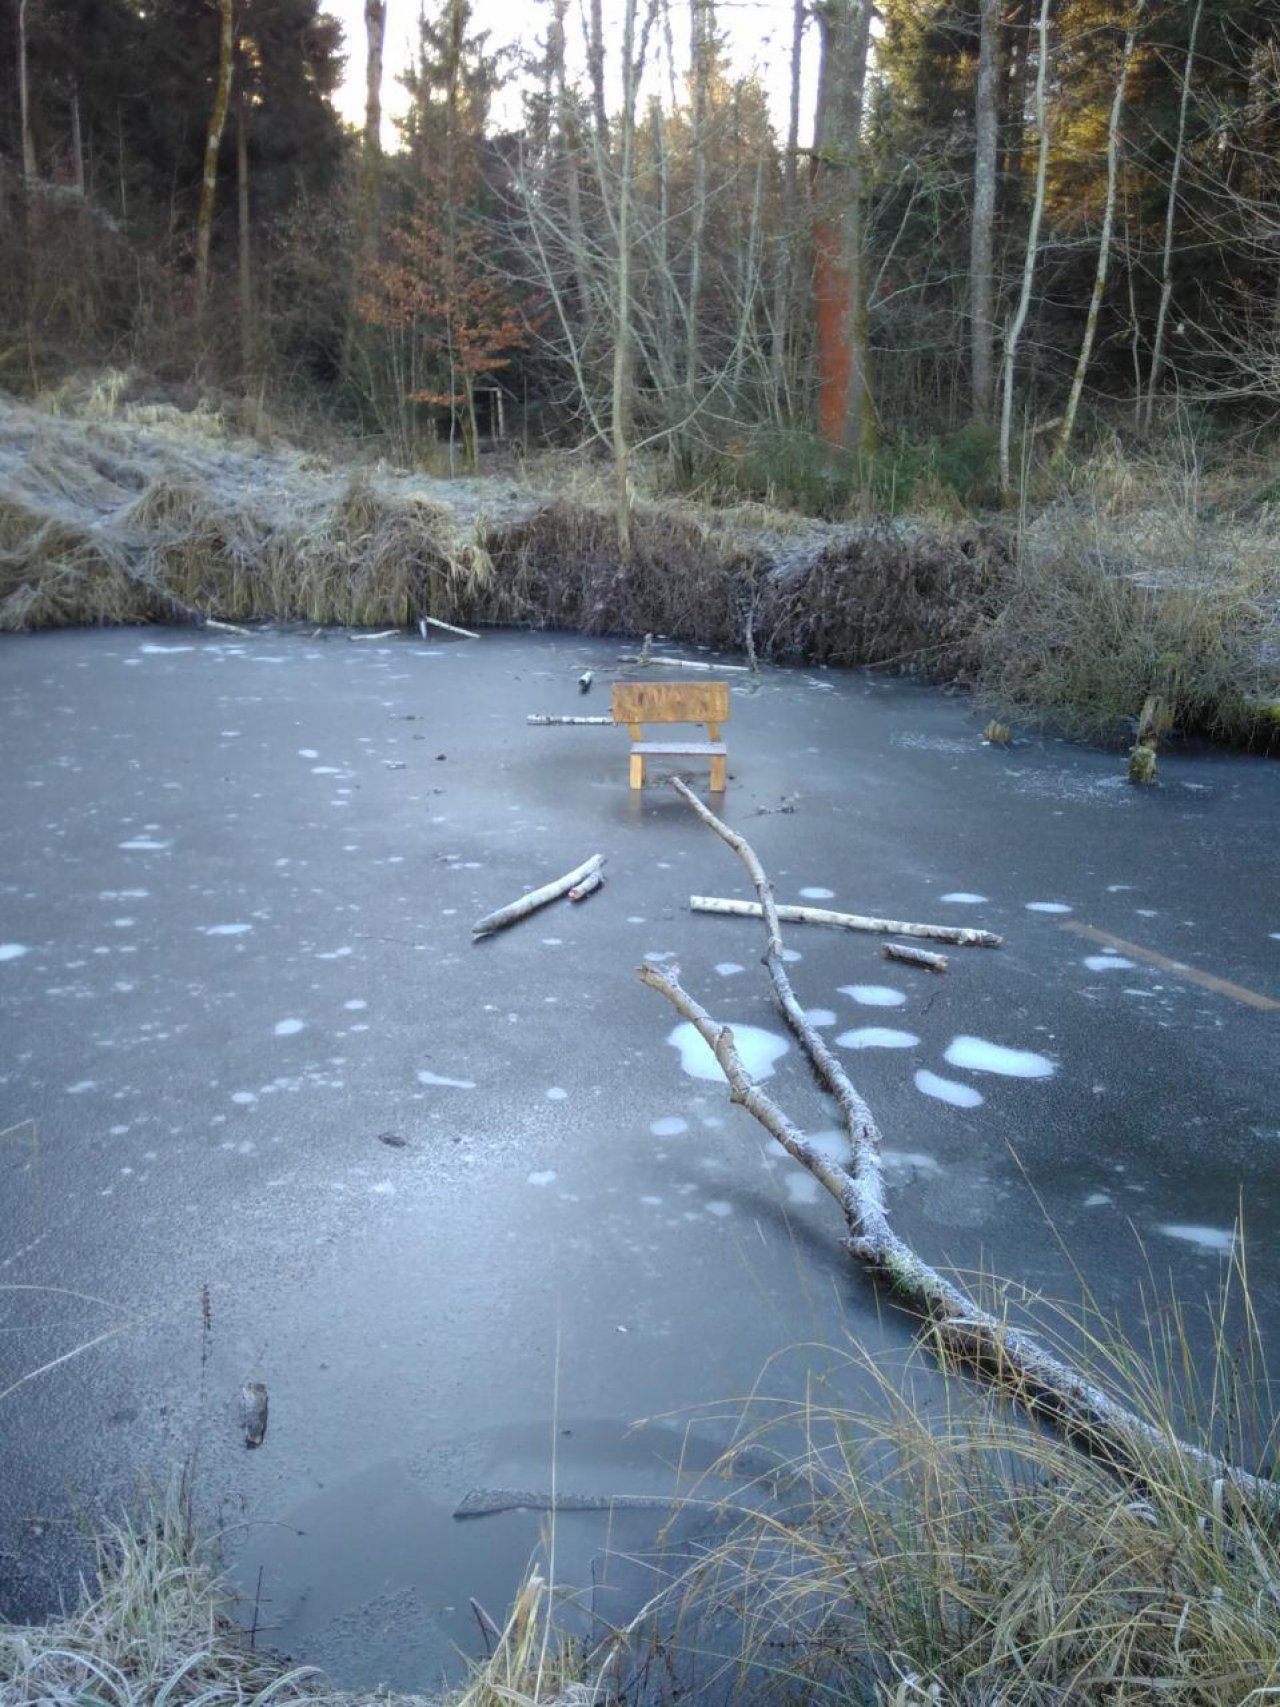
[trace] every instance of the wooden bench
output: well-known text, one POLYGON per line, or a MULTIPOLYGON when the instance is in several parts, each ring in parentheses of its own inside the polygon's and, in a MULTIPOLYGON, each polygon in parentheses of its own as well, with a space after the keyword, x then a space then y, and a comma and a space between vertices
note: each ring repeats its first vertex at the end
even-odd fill
POLYGON ((716 793, 725 789, 727 748, 720 738, 720 726, 730 718, 729 688, 726 682, 673 683, 635 682, 613 684, 611 713, 615 723, 627 724, 631 738, 630 787, 636 791, 644 786, 646 760, 651 757, 706 758, 710 760, 710 789, 716 793), (645 724, 686 724, 706 724, 709 739, 702 741, 645 740, 643 728, 645 724))

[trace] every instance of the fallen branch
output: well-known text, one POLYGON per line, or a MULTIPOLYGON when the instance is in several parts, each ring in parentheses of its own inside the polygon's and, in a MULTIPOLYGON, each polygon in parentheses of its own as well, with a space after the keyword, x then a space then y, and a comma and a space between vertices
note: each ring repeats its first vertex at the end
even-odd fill
POLYGON ((758 893, 768 939, 764 959, 778 1009, 821 1081, 839 1105, 850 1145, 849 1165, 840 1164, 819 1152, 743 1068, 730 1027, 719 1023, 682 988, 676 975, 647 962, 636 969, 640 980, 663 995, 698 1031, 713 1052, 729 1083, 731 1100, 743 1107, 837 1200, 848 1226, 845 1251, 888 1281, 901 1301, 929 1324, 941 1352, 982 1371, 1031 1412, 1047 1419, 1101 1454, 1112 1467, 1141 1474, 1144 1457, 1184 1463, 1212 1483, 1229 1482, 1239 1495, 1273 1512, 1280 1508, 1280 1488, 1150 1424, 1041 1346, 1033 1337, 984 1309, 924 1261, 892 1229, 885 1206, 880 1133, 871 1110, 805 1014, 792 989, 783 958, 778 909, 767 875, 749 844, 715 815, 678 779, 672 784, 681 797, 741 858, 758 893))
POLYGON ((480 638, 478 633, 429 616, 420 616, 418 623, 420 635, 425 640, 427 636, 427 628, 433 628, 465 638, 476 640, 480 638))
POLYGON ((948 968, 948 960, 946 956, 901 944, 889 943, 882 946, 882 953, 885 958, 925 968, 936 973, 945 973, 948 968))
POLYGON ((602 871, 598 868, 588 874, 584 880, 568 891, 568 897, 570 901, 576 903, 583 900, 602 887, 603 881, 602 871))
POLYGON ((202 625, 209 629, 245 637, 251 637, 252 631, 245 627, 206 616, 202 625))
POLYGON ((750 673, 750 666, 743 666, 684 659, 660 655, 642 654, 619 654, 619 663, 648 665, 722 673, 726 672, 739 673, 750 673))
POLYGON ((566 875, 527 894, 516 901, 483 918, 472 927, 474 937, 483 937, 507 926, 583 884, 586 879, 602 865, 604 856, 596 854, 566 875))
POLYGON ((372 632, 350 633, 346 636, 349 641, 379 641, 399 636, 400 630, 396 629, 388 629, 382 631, 372 632))
MULTIPOLYGON (((1003 941, 999 935, 982 929, 906 922, 852 914, 805 906, 778 904, 775 909, 778 919, 787 922, 810 923, 858 931, 911 936, 944 941, 962 946, 999 947, 1003 941)), ((760 903, 694 895, 689 898, 691 911, 761 918, 762 910, 760 903)))
POLYGON ((616 727, 614 719, 608 716, 584 716, 545 714, 528 714, 526 721, 529 725, 548 726, 605 726, 616 727))

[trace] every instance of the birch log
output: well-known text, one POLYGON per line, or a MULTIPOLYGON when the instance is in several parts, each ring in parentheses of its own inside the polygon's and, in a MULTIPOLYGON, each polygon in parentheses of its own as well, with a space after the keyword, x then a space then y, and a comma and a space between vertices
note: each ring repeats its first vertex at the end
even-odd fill
POLYGON ((891 943, 883 945, 881 952, 885 958, 922 967, 936 973, 945 973, 948 968, 948 960, 946 956, 900 944, 891 943))
POLYGON ((616 727, 613 718, 608 716, 584 716, 541 714, 528 714, 527 723, 531 725, 544 726, 603 726, 616 727))
POLYGON ((603 865, 604 856, 596 854, 562 877, 527 894, 516 901, 483 918, 473 926, 473 936, 478 938, 492 933, 524 917, 581 885, 603 865))
MULTIPOLYGON (((981 929, 906 922, 838 912, 816 907, 776 904, 778 919, 787 922, 810 923, 851 930, 893 935, 904 935, 943 941, 961 946, 999 947, 1003 939, 997 934, 981 929)), ((691 911, 757 918, 763 916, 760 903, 724 898, 690 895, 691 911)))
POLYGON ((731 1100, 743 1107, 837 1200, 847 1224, 846 1251, 890 1284, 903 1304, 925 1320, 941 1353, 975 1367, 1026 1408, 1096 1451, 1113 1470, 1138 1473, 1155 1458, 1167 1469, 1179 1464, 1210 1485, 1228 1482, 1241 1497, 1273 1515, 1280 1507, 1280 1488, 1154 1426, 1044 1348, 1033 1337, 985 1309, 920 1258, 892 1229, 885 1205, 880 1132, 870 1108, 805 1014, 792 988, 784 963, 779 917, 770 882, 752 848, 677 780, 672 785, 686 802, 740 856, 756 887, 768 937, 764 959, 777 1007, 823 1085, 838 1103, 850 1146, 849 1164, 838 1163, 815 1148, 778 1106, 746 1073, 729 1026, 719 1023, 684 990, 675 974, 647 962, 636 969, 640 980, 663 995, 695 1027, 712 1050, 729 1084, 731 1100))
POLYGON ((429 616, 420 616, 419 621, 419 630, 423 639, 427 639, 427 629, 431 628, 469 639, 478 640, 480 637, 478 633, 429 616))

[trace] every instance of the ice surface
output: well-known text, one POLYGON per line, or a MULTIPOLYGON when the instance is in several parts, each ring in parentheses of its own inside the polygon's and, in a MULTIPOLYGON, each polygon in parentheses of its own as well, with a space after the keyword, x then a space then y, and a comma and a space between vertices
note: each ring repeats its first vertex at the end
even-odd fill
POLYGON ((734 962, 725 961, 716 964, 714 969, 719 975, 726 977, 742 973, 746 970, 742 965, 734 962))
POLYGON ((835 892, 831 889, 819 886, 808 886, 800 889, 799 893, 802 898, 808 900, 828 900, 834 898, 835 892))
POLYGON ((1133 969, 1137 963, 1118 954, 1108 952, 1101 954, 1085 957, 1084 964, 1090 971, 1102 971, 1122 969, 1133 969))
POLYGON ((1046 902, 1037 901, 1024 904, 1027 910, 1047 914, 1066 914, 1072 911, 1071 905, 1060 902, 1046 902))
POLYGON ((945 903, 970 905, 985 904, 989 898, 979 893, 959 891, 944 894, 938 898, 945 903))
POLYGON ((466 1089, 476 1089, 475 1081, 439 1075, 425 1069, 417 1071, 417 1081, 424 1086, 435 1086, 466 1089))
POLYGON ((977 1037, 961 1035, 955 1037, 945 1052, 944 1058, 950 1065, 971 1070, 1022 1078, 1042 1078, 1051 1076, 1055 1071, 1054 1063, 1043 1055, 1002 1046, 977 1037))
POLYGON ((906 1031, 883 1027, 865 1027, 844 1031, 835 1040, 838 1046, 850 1049, 885 1048, 894 1049, 915 1047, 920 1041, 918 1036, 906 1031))
POLYGON ((278 1021, 274 1028, 274 1035, 281 1037, 297 1034, 305 1028, 305 1022, 297 1018, 290 1017, 278 1021))
POLYGON ((28 946, 20 943, 11 942, 7 943, 0 943, 0 961, 7 961, 20 958, 29 952, 28 946))
POLYGON ((650 1123, 649 1130, 652 1135, 659 1137, 668 1137, 678 1135, 688 1130, 688 1121, 678 1116, 670 1116, 657 1119, 650 1123))
POLYGON ((1193 1245, 1203 1253, 1231 1254, 1234 1243, 1234 1234, 1232 1230, 1192 1224, 1163 1224, 1157 1229, 1164 1235, 1193 1245))

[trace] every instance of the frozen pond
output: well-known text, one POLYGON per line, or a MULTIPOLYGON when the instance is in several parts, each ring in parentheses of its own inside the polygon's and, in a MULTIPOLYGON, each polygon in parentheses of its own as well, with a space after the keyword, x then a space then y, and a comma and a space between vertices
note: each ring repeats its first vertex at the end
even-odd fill
MULTIPOLYGON (((120 631, 0 638, 0 1203, 0 1612, 23 1615, 52 1603, 76 1559, 73 1502, 106 1508, 195 1455, 202 1504, 250 1591, 263 1571, 259 1622, 297 1657, 332 1666, 340 1683, 422 1685, 477 1638, 468 1595, 500 1613, 537 1539, 538 1517, 520 1512, 458 1524, 450 1514, 473 1486, 547 1487, 587 1494, 664 1491, 681 1452, 698 1469, 728 1437, 733 1406, 782 1347, 856 1339, 889 1357, 909 1333, 839 1254, 836 1211, 726 1096, 710 1056, 633 972, 643 958, 670 964, 711 1013, 735 1023, 770 1091, 811 1131, 833 1125, 767 998, 758 922, 688 913, 690 892, 747 897, 743 868, 665 787, 628 791, 625 735, 612 729, 528 727, 527 712, 604 712, 616 644, 491 633, 475 644, 120 631), (477 946, 473 920, 600 851, 607 885, 581 907, 562 902, 477 946), (261 1449, 244 1450, 234 1404, 244 1381, 268 1385, 271 1423, 261 1449), (719 1405, 685 1449, 680 1412, 719 1405)), ((1194 1303, 1218 1282, 1243 1202, 1256 1306, 1272 1335, 1280 1318, 1280 768, 1224 754, 1164 758, 1157 790, 1128 789, 1120 758, 1049 743, 990 749, 965 702, 871 675, 768 671, 757 685, 735 676, 725 815, 753 841, 783 900, 998 930, 1000 951, 953 949, 943 978, 882 959, 878 938, 787 926, 793 982, 879 1115, 896 1224, 935 1263, 1008 1276, 1054 1297, 1078 1297, 1077 1266, 1101 1304, 1138 1330, 1151 1277, 1194 1303)), ((585 1513, 564 1524, 564 1573, 586 1572, 605 1531, 585 1513)), ((781 1360, 770 1379, 799 1390, 816 1353, 781 1360)))

